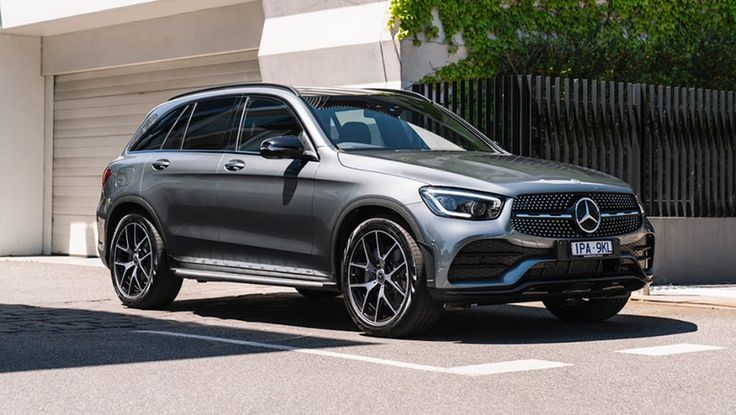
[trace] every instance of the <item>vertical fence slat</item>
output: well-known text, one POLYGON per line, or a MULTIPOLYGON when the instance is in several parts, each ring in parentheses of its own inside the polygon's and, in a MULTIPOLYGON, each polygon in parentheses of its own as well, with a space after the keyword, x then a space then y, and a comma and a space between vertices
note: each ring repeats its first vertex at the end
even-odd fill
POLYGON ((736 165, 734 162, 734 152, 736 152, 736 125, 734 125, 734 95, 733 91, 729 91, 726 95, 726 112, 727 116, 726 123, 726 147, 728 155, 726 158, 726 177, 728 181, 727 185, 728 191, 729 209, 728 216, 736 216, 736 165))
POLYGON ((494 94, 493 89, 493 81, 490 79, 485 79, 485 98, 484 102, 485 116, 485 128, 484 132, 492 139, 497 140, 497 138, 493 130, 491 113, 493 106, 493 98, 494 94))
POLYGON ((598 159, 599 143, 601 143, 598 127, 597 97, 598 90, 597 83, 594 79, 590 84, 591 101, 590 102, 590 118, 591 126, 590 131, 591 153, 590 155, 591 159, 591 168, 598 169, 598 159))
POLYGON ((607 104, 606 86, 607 82, 603 81, 599 83, 600 89, 600 95, 599 100, 601 123, 601 145, 602 149, 600 162, 601 170, 608 173, 612 173, 611 168, 611 164, 607 163, 607 157, 611 154, 611 150, 608 146, 609 129, 607 119, 607 104))
POLYGON ((476 126, 476 119, 474 115, 474 107, 473 102, 475 98, 474 89, 474 80, 468 80, 467 85, 467 91, 466 95, 463 100, 463 104, 465 109, 465 113, 463 116, 467 121, 476 126))
POLYGON ((659 128, 662 144, 661 148, 662 170, 661 174, 662 186, 662 192, 661 196, 664 208, 663 214, 667 216, 672 216, 671 203, 672 196, 671 187, 671 150, 668 127, 669 122, 668 115, 665 106, 667 90, 661 85, 658 88, 658 94, 657 99, 659 115, 659 128))
POLYGON ((532 144, 532 131, 533 119, 535 119, 532 103, 532 87, 531 76, 522 76, 520 80, 522 84, 523 109, 522 114, 522 132, 525 149, 524 156, 531 157, 535 156, 532 144))
POLYGON ((549 129, 545 129, 546 122, 544 103, 542 99, 542 76, 535 76, 535 96, 537 117, 535 127, 536 129, 535 134, 538 140, 537 157, 549 159, 549 138, 548 140, 549 129))
POLYGON ((725 121, 725 114, 726 109, 725 105, 726 95, 725 91, 719 91, 718 125, 719 134, 718 132, 719 149, 718 153, 719 159, 719 168, 717 174, 719 178, 719 191, 721 203, 719 216, 726 216, 728 212, 728 206, 726 176, 726 159, 727 151, 726 144, 725 121))
POLYGON ((640 98, 641 100, 640 86, 636 84, 630 86, 628 104, 630 123, 630 128, 631 150, 629 160, 629 168, 630 180, 629 182, 637 193, 641 193, 641 151, 642 149, 640 141, 641 117, 640 118, 641 105, 640 98))
POLYGON ((568 115, 571 119, 571 125, 570 132, 571 130, 572 163, 578 165, 582 165, 580 158, 580 143, 578 138, 579 130, 579 114, 580 110, 579 105, 579 79, 573 79, 572 94, 570 94, 569 88, 566 88, 567 103, 572 102, 572 112, 569 112, 570 106, 567 106, 568 111, 568 115))
POLYGON ((509 77, 509 85, 512 96, 511 97, 511 102, 513 107, 511 123, 512 131, 511 133, 514 141, 515 150, 515 154, 523 155, 522 123, 523 100, 521 90, 521 86, 518 81, 518 76, 513 75, 509 77))
POLYGON ((681 142, 678 129, 678 115, 677 110, 678 90, 675 88, 667 88, 667 95, 666 108, 670 124, 669 129, 671 140, 671 145, 673 161, 672 181, 673 207, 673 216, 682 216, 682 207, 680 190, 681 184, 681 171, 683 170, 682 161, 680 157, 681 142))
POLYGON ((616 174, 620 177, 626 180, 626 176, 624 168, 624 157, 626 156, 625 145, 626 128, 625 121, 626 116, 624 112, 624 84, 618 81, 616 91, 616 96, 619 100, 614 102, 614 111, 617 117, 617 155, 616 174))
POLYGON ((581 137, 582 143, 582 165, 588 167, 594 168, 590 158, 591 150, 588 145, 591 143, 589 136, 590 131, 589 126, 590 122, 589 117, 589 101, 588 92, 589 82, 586 80, 581 80, 582 84, 582 101, 581 99, 582 111, 581 116, 582 120, 581 124, 582 128, 582 133, 581 137))

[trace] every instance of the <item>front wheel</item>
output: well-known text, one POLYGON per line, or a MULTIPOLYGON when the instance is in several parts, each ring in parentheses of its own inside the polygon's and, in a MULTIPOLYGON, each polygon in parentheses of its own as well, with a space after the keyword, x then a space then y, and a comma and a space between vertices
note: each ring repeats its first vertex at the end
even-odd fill
POLYGON ((562 320, 576 322, 597 322, 606 320, 616 315, 622 310, 629 300, 630 294, 625 295, 627 296, 610 298, 593 298, 589 299, 575 298, 557 298, 545 300, 543 302, 548 311, 557 317, 562 320))
POLYGON ((160 308, 168 306, 173 302, 179 291, 183 280, 170 272, 163 240, 155 227, 147 217, 136 213, 124 216, 117 226, 112 239, 109 257, 112 281, 117 295, 123 304, 129 307, 145 309, 160 308))
POLYGON ((369 335, 388 337, 401 337, 419 333, 430 328, 441 313, 441 305, 435 302, 430 296, 426 286, 425 265, 422 253, 412 235, 398 223, 387 218, 373 218, 361 223, 350 236, 343 257, 341 276, 344 297, 349 314, 357 326, 369 335))

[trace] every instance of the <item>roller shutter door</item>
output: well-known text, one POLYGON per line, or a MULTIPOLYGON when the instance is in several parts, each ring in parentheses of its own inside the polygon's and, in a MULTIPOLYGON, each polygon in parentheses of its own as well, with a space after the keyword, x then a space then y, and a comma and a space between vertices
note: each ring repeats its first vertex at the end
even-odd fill
POLYGON ((53 219, 52 253, 91 256, 96 255, 96 239, 95 211, 99 198, 101 173, 106 165, 119 154, 150 109, 177 94, 210 86, 260 80, 257 52, 253 51, 197 58, 55 76, 54 105, 54 122, 53 191, 52 211, 53 219))

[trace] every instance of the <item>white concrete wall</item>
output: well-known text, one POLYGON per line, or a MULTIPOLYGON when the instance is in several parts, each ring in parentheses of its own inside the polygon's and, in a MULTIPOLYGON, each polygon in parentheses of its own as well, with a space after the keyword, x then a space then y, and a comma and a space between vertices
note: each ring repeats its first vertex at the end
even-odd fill
POLYGON ((257 48, 260 42, 264 19, 261 2, 250 2, 237 5, 136 22, 53 36, 43 37, 43 74, 49 75, 129 65, 220 53, 253 49, 257 48))
POLYGON ((656 235, 655 246, 655 284, 691 284, 736 283, 736 218, 674 218, 650 217, 650 221, 654 227, 656 235))
POLYGON ((263 80, 302 86, 372 86, 401 88, 401 63, 399 43, 393 39, 387 28, 389 2, 385 0, 308 0, 300 1, 262 0, 266 18, 259 50, 259 61, 263 80))
POLYGON ((45 82, 40 73, 41 59, 41 42, 39 38, 6 35, 0 34, 0 255, 29 255, 42 253, 44 149, 44 98, 45 82))

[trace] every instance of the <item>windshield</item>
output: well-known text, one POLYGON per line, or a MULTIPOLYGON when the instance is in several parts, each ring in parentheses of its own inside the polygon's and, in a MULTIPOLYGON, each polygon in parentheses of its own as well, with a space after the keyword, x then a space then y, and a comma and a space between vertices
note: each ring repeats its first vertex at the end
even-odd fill
POLYGON ((311 106, 318 120, 332 143, 342 150, 348 151, 381 150, 459 151, 499 152, 490 142, 480 137, 442 108, 424 100, 404 95, 388 93, 378 93, 371 95, 318 95, 304 96, 304 100, 311 106))

